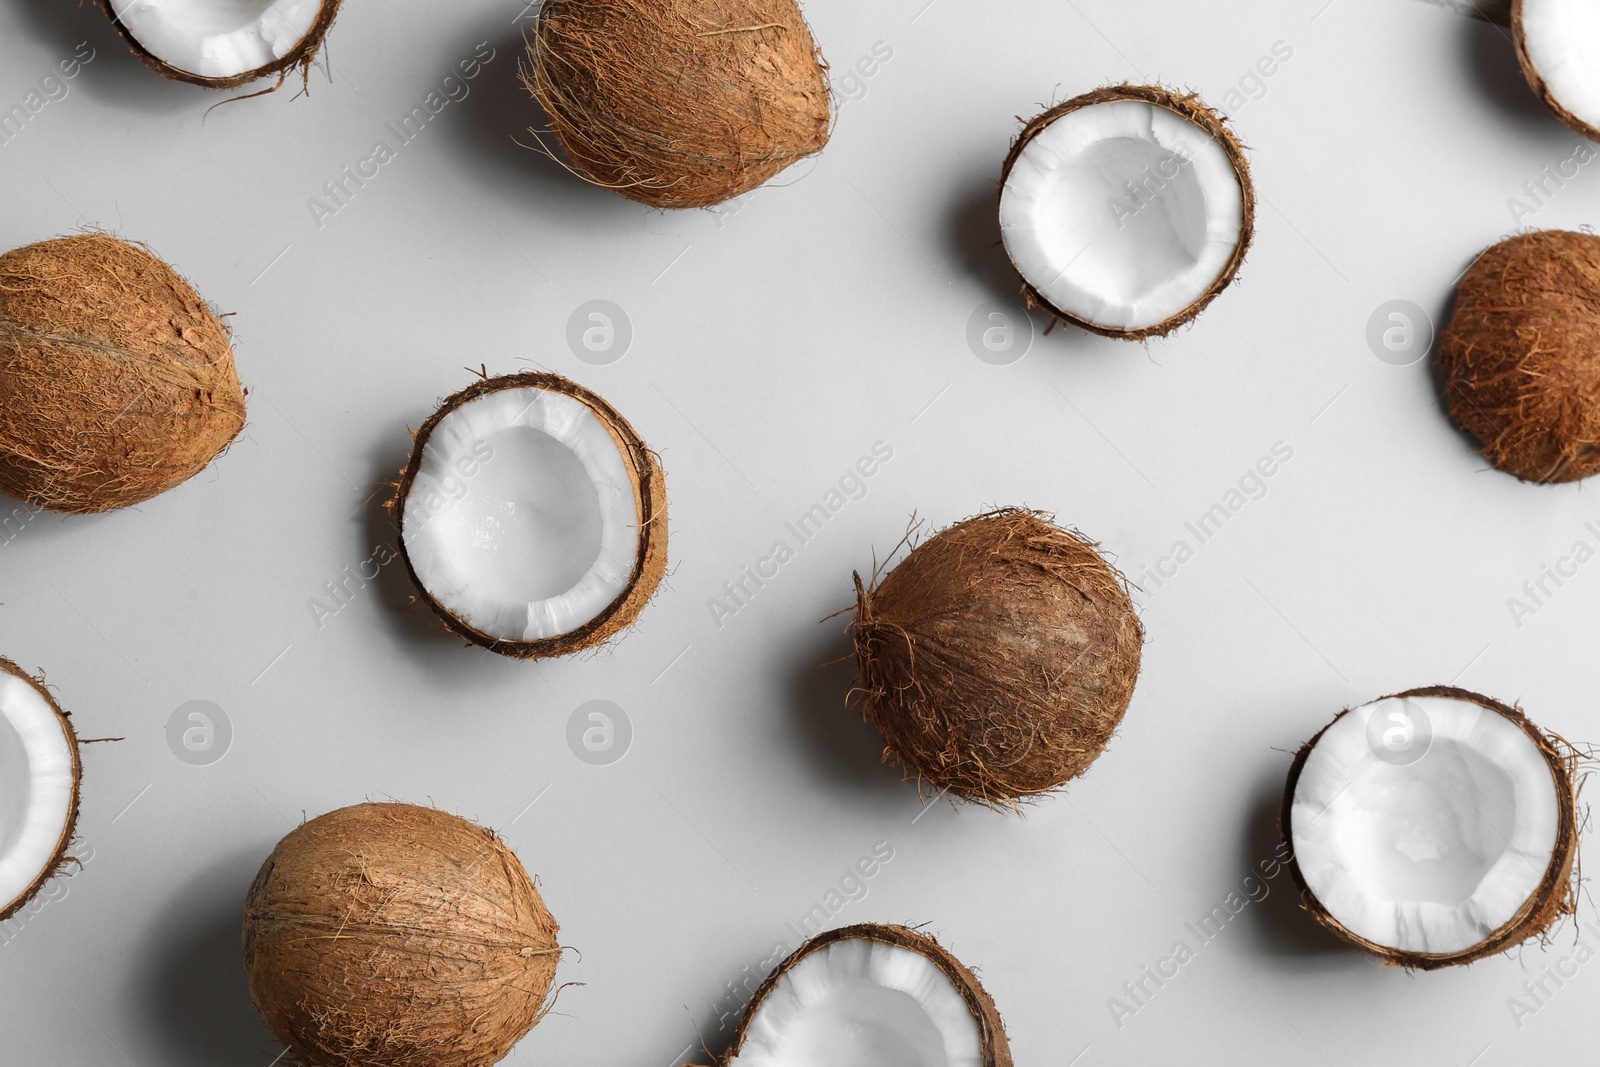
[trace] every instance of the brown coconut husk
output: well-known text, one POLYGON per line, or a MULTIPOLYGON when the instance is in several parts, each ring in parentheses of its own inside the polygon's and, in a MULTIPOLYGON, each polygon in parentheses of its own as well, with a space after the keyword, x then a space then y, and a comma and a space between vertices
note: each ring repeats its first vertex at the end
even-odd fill
POLYGON ((142 502, 183 482, 205 468, 237 435, 245 423, 245 401, 235 368, 228 330, 187 281, 145 247, 100 232, 38 242, 0 255, 0 437, 0 489, 35 506, 72 513, 100 512, 142 502))
POLYGON ((308 81, 310 70, 338 13, 342 0, 323 0, 317 18, 308 32, 285 54, 272 62, 246 72, 226 77, 203 76, 172 65, 153 54, 132 35, 112 9, 110 0, 96 0, 128 47, 141 61, 168 79, 212 89, 235 89, 269 76, 279 75, 279 85, 298 69, 304 81, 308 81))
POLYGON ((760 985, 747 1006, 727 1051, 716 1063, 728 1064, 740 1053, 753 1022, 782 977, 807 957, 840 941, 862 939, 910 950, 932 961, 961 995, 980 1031, 981 1038, 978 1062, 984 1067, 1012 1067, 1013 1063, 1006 1032, 996 1005, 974 973, 930 936, 903 925, 858 924, 825 932, 808 941, 781 963, 760 985))
POLYGON ((1101 336, 1137 341, 1164 336, 1191 321, 1232 283, 1253 239, 1255 195, 1244 147, 1232 130, 1225 116, 1204 103, 1196 93, 1182 93, 1160 86, 1121 84, 1099 88, 1054 106, 1026 122, 1007 155, 1000 177, 1000 194, 1017 159, 1028 144, 1057 119, 1088 106, 1130 100, 1154 105, 1172 112, 1202 130, 1218 143, 1231 163, 1242 194, 1242 225, 1238 241, 1228 262, 1199 298, 1180 312, 1152 326, 1129 329, 1105 326, 1082 318, 1052 305, 1018 269, 1026 306, 1040 308, 1057 320, 1101 336))
POLYGON ((1533 62, 1527 47, 1523 21, 1525 0, 1512 0, 1510 23, 1516 52, 1520 68, 1530 87, 1539 98, 1563 124, 1589 140, 1600 141, 1600 129, 1580 118, 1565 107, 1554 94, 1533 62))
MULTIPOLYGON (((1301 905, 1318 923, 1341 939, 1395 966, 1426 971, 1467 964, 1505 951, 1535 938, 1546 942, 1553 925, 1576 913, 1579 880, 1577 874, 1578 831, 1577 808, 1579 753, 1558 737, 1544 733, 1518 708, 1474 692, 1451 686, 1428 686, 1391 695, 1395 698, 1443 697, 1472 702, 1503 716, 1526 734, 1544 756, 1556 785, 1559 825, 1550 863, 1540 884, 1515 915, 1474 947, 1455 953, 1430 954, 1405 952, 1367 940, 1347 929, 1332 916, 1308 886, 1293 854, 1292 804, 1299 777, 1311 752, 1332 722, 1300 748, 1291 765, 1280 811, 1280 836, 1291 852, 1289 869, 1300 891, 1301 905)), ((1346 708, 1332 721, 1336 722, 1354 709, 1346 708)))
POLYGON ((1451 319, 1441 335, 1438 358, 1451 418, 1481 444, 1482 455, 1493 466, 1530 483, 1574 482, 1600 471, 1600 236, 1567 231, 1542 231, 1514 236, 1484 251, 1460 280, 1451 319))
POLYGON ((1099 554, 1096 543, 1055 525, 1046 513, 1006 507, 957 523, 918 546, 884 578, 866 587, 856 574, 857 605, 853 628, 858 677, 853 695, 884 738, 883 760, 957 799, 1013 809, 1018 800, 1050 792, 1083 773, 1105 748, 1131 700, 1139 669, 1143 632, 1120 573, 1099 554))
POLYGON ((557 925, 518 858, 491 831, 438 810, 397 803, 366 803, 335 811, 299 826, 278 844, 250 886, 244 914, 243 953, 253 1000, 272 1031, 300 1063, 329 1067, 486 1067, 501 1060, 543 1016, 560 956, 557 925))
POLYGON ((520 75, 545 112, 557 143, 578 176, 634 200, 659 208, 706 207, 754 189, 791 164, 824 148, 830 133, 831 93, 824 64, 796 0, 545 0, 520 75))
POLYGON ((667 567, 668 518, 664 472, 658 455, 649 449, 623 416, 597 394, 559 374, 522 372, 482 380, 446 398, 414 435, 413 450, 388 505, 400 535, 400 552, 421 601, 431 608, 450 632, 499 654, 520 658, 547 658, 575 653, 599 646, 632 625, 658 589, 667 567), (404 536, 404 507, 433 431, 444 417, 460 406, 500 390, 530 387, 566 395, 586 405, 609 431, 624 459, 633 483, 638 517, 638 549, 630 579, 622 593, 594 619, 562 635, 533 641, 510 641, 485 633, 449 611, 420 581, 407 553, 404 536))
POLYGON ((22 680, 31 686, 47 703, 54 712, 72 755, 72 786, 69 813, 50 859, 31 884, 17 897, 9 901, 0 900, 0 922, 9 919, 36 897, 47 883, 76 862, 68 853, 75 838, 77 821, 79 816, 82 770, 79 749, 80 743, 68 713, 60 707, 40 677, 30 675, 9 658, 0 657, 0 671, 22 680))

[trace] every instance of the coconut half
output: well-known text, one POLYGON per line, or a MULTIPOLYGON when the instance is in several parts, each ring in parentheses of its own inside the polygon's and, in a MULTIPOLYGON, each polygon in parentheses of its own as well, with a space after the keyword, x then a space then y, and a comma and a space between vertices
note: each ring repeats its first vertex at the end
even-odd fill
POLYGON ((150 66, 168 78, 210 88, 232 89, 271 75, 285 75, 297 66, 308 71, 338 11, 341 0, 98 0, 134 53, 150 66))
POLYGON ((1513 0, 1511 22, 1520 67, 1533 90, 1564 124, 1587 138, 1600 141, 1600 8, 1589 0, 1513 0))
POLYGON ((1323 926, 1369 952, 1407 968, 1428 969, 1472 962, 1544 934, 1576 905, 1573 877, 1577 838, 1573 773, 1576 759, 1565 745, 1541 732, 1522 712, 1485 696, 1449 686, 1411 690, 1345 711, 1300 750, 1290 770, 1281 824, 1304 905, 1323 926))
POLYGON ((973 973, 930 937, 903 926, 864 924, 832 930, 812 939, 781 963, 756 991, 741 1020, 721 1067, 839 1067, 846 1064, 870 1064, 874 1067, 1010 1067, 1012 1059, 998 1010, 973 973))
POLYGON ((73 838, 78 814, 81 773, 77 738, 69 718, 43 686, 9 659, 0 658, 0 922, 12 916, 28 903, 70 861, 66 854, 73 838))
POLYGON ((1192 94, 1181 95, 1160 87, 1121 85, 1102 88, 1057 105, 1025 124, 1003 166, 999 214, 1004 247, 1023 282, 1024 297, 1062 320, 1103 336, 1135 340, 1164 335, 1193 319, 1233 280, 1253 234, 1254 192, 1244 151, 1222 117, 1192 94))
POLYGON ((497 652, 525 659, 561 655, 598 645, 633 623, 657 588, 666 568, 667 519, 664 477, 658 460, 619 413, 596 394, 559 375, 531 372, 486 379, 446 399, 419 431, 395 496, 402 555, 423 598, 454 633, 497 652))

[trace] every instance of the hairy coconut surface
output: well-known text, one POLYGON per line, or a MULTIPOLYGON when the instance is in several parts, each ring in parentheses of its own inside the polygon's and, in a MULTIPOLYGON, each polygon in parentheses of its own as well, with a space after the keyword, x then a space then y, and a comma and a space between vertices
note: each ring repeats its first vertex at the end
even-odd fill
POLYGON ((1008 507, 967 519, 931 537, 868 589, 856 574, 857 606, 853 629, 859 677, 854 694, 885 740, 884 760, 957 798, 999 807, 1055 789, 1082 773, 1103 750, 1129 705, 1139 669, 1143 632, 1120 575, 1100 554, 1095 543, 1058 526, 1044 513, 1008 507))
POLYGON ((245 422, 245 404, 226 327, 186 281, 145 247, 100 232, 35 243, 0 255, 0 412, 0 489, 37 506, 65 512, 100 512, 141 502, 183 482, 207 466, 239 433, 245 422))
POLYGON ((1137 341, 1165 335, 1192 320, 1233 281, 1252 241, 1255 195, 1245 151, 1222 115, 1197 97, 1160 86, 1120 84, 1100 88, 1055 105, 1027 122, 1013 143, 1002 168, 1000 195, 1002 235, 1029 307, 1041 307, 1055 318, 1099 335, 1137 341))
POLYGON ((1589 140, 1600 141, 1600 76, 1596 70, 1600 52, 1600 12, 1590 0, 1513 0, 1510 21, 1519 64, 1528 84, 1560 121, 1589 140))
POLYGON ((338 810, 303 824, 280 841, 252 883, 244 911, 243 954, 254 1002, 275 1035, 301 1063, 323 1067, 484 1067, 500 1061, 542 1017, 559 958, 558 927, 517 857, 491 831, 434 809, 399 803, 366 803, 338 810))
MULTIPOLYGON (((1541 731, 1521 710, 1483 695, 1451 686, 1433 686, 1409 690, 1355 709, 1346 709, 1298 751, 1289 771, 1280 817, 1281 838, 1291 846, 1290 869, 1300 889, 1302 905, 1318 923, 1342 939, 1390 963, 1411 969, 1430 970, 1470 963, 1536 938, 1545 939, 1555 923, 1576 912, 1578 829, 1576 806, 1579 756, 1565 741, 1541 731), (1489 799, 1463 796, 1461 782, 1449 782, 1443 804, 1465 804, 1468 816, 1483 821, 1485 835, 1505 851, 1493 864, 1482 863, 1484 876, 1507 880, 1502 873, 1508 864, 1525 864, 1535 857, 1543 866, 1530 893, 1500 922, 1463 947, 1447 951, 1419 951, 1380 942, 1350 929, 1313 890, 1295 846, 1295 798, 1308 762, 1320 742, 1349 716, 1382 702, 1421 698, 1458 701, 1497 715, 1532 743, 1553 784, 1553 828, 1534 827, 1534 831, 1550 830, 1550 851, 1532 857, 1519 842, 1528 832, 1529 815, 1520 811, 1491 815, 1489 799)), ((1344 786, 1361 825, 1356 840, 1388 842, 1381 849, 1396 862, 1412 864, 1432 883, 1445 875, 1457 852, 1476 862, 1470 843, 1446 840, 1460 831, 1448 810, 1419 809, 1397 819, 1392 803, 1419 796, 1397 768, 1369 766, 1363 774, 1381 794, 1380 803, 1366 804, 1358 794, 1369 785, 1357 777, 1344 786)), ((1414 767, 1428 760, 1449 763, 1443 773, 1458 778, 1471 789, 1495 790, 1494 778, 1509 772, 1466 757, 1454 740, 1444 751, 1426 750, 1414 767)), ((1399 932, 1406 937, 1425 940, 1441 909, 1436 904, 1399 901, 1399 932)), ((1492 743, 1493 733, 1474 726, 1462 738, 1469 745, 1492 743)), ((1468 896, 1472 921, 1481 922, 1485 907, 1468 896)))
POLYGON ((829 137, 831 96, 825 68, 796 0, 546 0, 540 11, 522 78, 545 111, 558 144, 582 177, 634 200, 661 208, 705 207, 754 189, 791 164, 822 149, 829 137))
MULTIPOLYGON (((454 634, 501 654, 522 658, 541 658, 569 654, 598 646, 633 624, 655 593, 666 570, 668 529, 666 488, 661 464, 626 420, 600 396, 561 375, 525 372, 485 379, 445 399, 414 436, 414 446, 390 504, 400 530, 400 550, 420 597, 454 634), (547 447, 544 458, 571 458, 565 443, 551 442, 543 430, 559 433, 584 417, 597 420, 616 455, 592 456, 580 468, 589 479, 602 480, 600 459, 617 466, 620 483, 603 486, 610 493, 626 491, 631 500, 626 529, 609 531, 609 536, 626 536, 631 540, 630 564, 617 575, 615 597, 596 610, 571 616, 581 620, 565 629, 547 606, 561 598, 544 594, 530 602, 525 593, 520 603, 521 617, 504 619, 527 629, 489 628, 487 609, 470 612, 491 600, 515 600, 516 596, 492 589, 473 590, 473 581, 489 586, 510 582, 519 561, 509 560, 459 576, 461 587, 431 588, 416 559, 418 530, 407 515, 418 514, 424 522, 438 522, 449 502, 414 511, 407 504, 433 458, 431 449, 437 434, 443 442, 437 448, 459 450, 472 434, 460 429, 445 433, 453 414, 516 391, 528 397, 510 406, 522 415, 495 422, 498 429, 538 430, 547 447), (541 393, 575 401, 582 408, 558 410, 541 402, 541 393)), ((538 471, 528 471, 526 490, 513 471, 500 473, 492 493, 505 493, 504 499, 486 500, 481 508, 443 515, 455 539, 477 546, 503 544, 515 551, 505 533, 517 518, 553 509, 552 501, 538 499, 538 471)), ((549 515, 547 526, 566 526, 564 515, 549 515)), ((580 586, 594 579, 599 560, 579 580, 580 586)), ((504 466, 516 459, 490 460, 504 466)))
POLYGON ((938 1062, 986 1067, 1011 1067, 1013 1061, 999 1011, 972 971, 928 935, 900 925, 858 924, 821 933, 790 955, 757 988, 720 1063, 724 1067, 837 1067, 842 1061, 885 1067, 938 1062), (913 1043, 933 1046, 933 1059, 913 1043), (871 1029, 888 1029, 890 1034, 872 1035, 871 1029))
POLYGON ((73 862, 67 854, 73 840, 79 812, 81 776, 78 739, 69 717, 42 683, 10 660, 0 656, 0 922, 10 918, 35 898, 47 883, 73 862))
POLYGON ((1454 311, 1440 339, 1439 358, 1450 416, 1480 443, 1482 454, 1491 465, 1528 482, 1544 483, 1576 481, 1600 471, 1600 236, 1568 231, 1539 231, 1509 238, 1484 251, 1459 282, 1454 311))
POLYGON ((297 69, 306 78, 339 11, 341 0, 97 0, 131 51, 154 70, 169 79, 215 89, 234 89, 273 74, 282 79, 297 69))

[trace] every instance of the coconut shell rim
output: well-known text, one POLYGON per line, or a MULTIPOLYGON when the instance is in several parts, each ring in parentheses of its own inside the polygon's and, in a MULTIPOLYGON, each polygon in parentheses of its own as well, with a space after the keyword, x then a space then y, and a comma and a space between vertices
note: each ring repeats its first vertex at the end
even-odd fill
POLYGON ((395 524, 400 554, 419 597, 452 633, 498 654, 525 659, 552 658, 600 646, 633 623, 652 598, 665 572, 668 535, 665 480, 658 454, 649 449, 628 421, 602 397, 571 379, 549 372, 526 371, 484 378, 445 398, 414 435, 413 448, 388 505, 395 524), (578 627, 555 636, 528 641, 498 638, 469 624, 441 603, 419 579, 407 550, 404 535, 404 507, 430 437, 444 417, 458 408, 490 394, 512 388, 536 388, 569 396, 588 407, 608 430, 626 460, 639 517, 636 535, 638 547, 627 585, 605 609, 578 627))
POLYGON ((131 52, 148 66, 167 79, 210 89, 235 89, 275 74, 286 76, 295 66, 308 70, 338 14, 342 0, 321 0, 317 18, 307 32, 288 53, 267 64, 231 76, 205 76, 177 67, 158 57, 137 40, 111 8, 111 0, 95 0, 131 52))
POLYGON ((1510 26, 1519 67, 1530 88, 1563 125, 1591 140, 1600 142, 1600 127, 1587 122, 1565 107, 1559 100, 1534 63, 1528 51, 1523 26, 1523 12, 1525 0, 1512 0, 1510 26))
POLYGON ((73 782, 68 814, 51 859, 46 863, 34 880, 20 895, 8 903, 0 904, 0 922, 8 920, 33 900, 46 885, 61 873, 72 860, 67 854, 76 836, 76 828, 80 812, 82 769, 79 740, 70 718, 70 713, 64 710, 49 692, 41 677, 31 675, 9 658, 0 657, 0 671, 22 680, 31 686, 47 703, 54 713, 71 750, 73 782))
POLYGON ((1580 757, 1562 739, 1545 733, 1519 708, 1473 691, 1446 684, 1404 690, 1368 701, 1412 697, 1446 697, 1470 702, 1502 715, 1525 733, 1544 757, 1556 788, 1559 820, 1556 842, 1543 879, 1512 917, 1473 946, 1453 953, 1414 953, 1379 944, 1348 930, 1329 912, 1306 883, 1293 850, 1291 808, 1299 778, 1312 749, 1332 725, 1356 709, 1344 708, 1297 751, 1287 777, 1280 813, 1280 839, 1290 847, 1289 870, 1301 894, 1301 906, 1322 926, 1335 936, 1397 967, 1426 971, 1467 964, 1499 954, 1549 932, 1553 925, 1576 910, 1576 865, 1578 842, 1576 766, 1580 757))
POLYGON ((1002 167, 998 195, 1003 198, 1006 182, 1020 153, 1047 127, 1063 116, 1089 106, 1132 99, 1163 108, 1201 129, 1216 141, 1229 160, 1242 195, 1240 236, 1226 265, 1195 300, 1175 314, 1152 325, 1132 328, 1111 327, 1096 323, 1055 306, 1026 278, 1006 250, 1007 260, 1020 280, 1026 306, 1040 308, 1057 320, 1104 337, 1136 341, 1165 336, 1192 321, 1234 281, 1253 241, 1256 194, 1244 146, 1230 128, 1226 117, 1203 102, 1197 92, 1181 93, 1163 86, 1124 83, 1099 87, 1044 110, 1026 123, 1013 142, 1002 167))
POLYGON ((935 964, 961 996, 980 1032, 980 1061, 984 1067, 1013 1067, 1008 1038, 997 1007, 975 973, 931 936, 911 927, 897 924, 860 923, 823 932, 805 942, 781 962, 758 987, 744 1011, 726 1053, 713 1062, 725 1065, 738 1054, 762 1005, 784 975, 813 953, 841 941, 861 939, 908 949, 935 964))

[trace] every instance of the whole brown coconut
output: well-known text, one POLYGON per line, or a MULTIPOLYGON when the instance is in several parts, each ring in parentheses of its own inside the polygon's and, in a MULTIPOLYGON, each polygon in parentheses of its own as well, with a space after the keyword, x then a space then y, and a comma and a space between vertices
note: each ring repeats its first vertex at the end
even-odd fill
POLYGON ((555 139, 582 178, 659 209, 715 205, 755 188, 791 164, 822 149, 829 137, 831 96, 825 68, 796 0, 546 0, 540 11, 522 78, 548 117, 555 139))
POLYGON ((1308 758, 1324 733, 1353 709, 1347 708, 1299 749, 1290 767, 1280 811, 1280 837, 1289 851, 1289 869, 1301 893, 1301 906, 1322 926, 1340 939, 1396 966, 1426 971, 1467 964, 1504 952, 1532 939, 1546 937, 1557 922, 1576 913, 1578 885, 1577 867, 1578 845, 1577 797, 1579 756, 1568 744, 1541 731, 1520 709, 1481 694, 1451 686, 1429 686, 1394 694, 1393 698, 1441 697, 1472 702, 1503 716, 1531 739, 1544 758, 1555 784, 1559 823, 1552 855, 1538 889, 1512 917, 1470 950, 1436 954, 1401 951, 1369 940, 1344 927, 1310 889, 1293 852, 1294 834, 1291 814, 1296 790, 1308 758))
POLYGON ((1600 236, 1566 231, 1542 231, 1512 237, 1484 251, 1458 284, 1455 309, 1441 337, 1439 355, 1450 416, 1480 443, 1482 454, 1491 465, 1528 482, 1543 483, 1577 481, 1600 470, 1600 236))
POLYGON ((242 949, 254 1002, 274 1034, 301 1063, 325 1067, 484 1067, 500 1061, 542 1017, 560 954, 557 925, 517 857, 489 830, 436 810, 398 803, 366 803, 338 810, 302 825, 279 842, 250 887, 245 911, 242 949))
MULTIPOLYGON (((1006 1031, 993 999, 980 983, 976 974, 929 935, 902 925, 866 923, 826 931, 806 942, 774 969, 756 990, 745 1010, 728 1049, 719 1062, 730 1067, 743 1049, 747 1038, 768 1004, 768 1000, 790 972, 814 953, 825 950, 842 941, 862 940, 908 950, 930 961, 962 998, 977 1030, 979 1042, 975 1062, 981 1067, 1012 1067, 1013 1063, 1006 1031)), ((782 1003, 777 1010, 782 1015, 791 1006, 782 1003)), ((856 996, 861 996, 860 989, 851 989, 856 996)))
POLYGON ((129 48, 141 61, 168 79, 214 89, 234 89, 269 76, 279 75, 279 84, 297 70, 307 82, 310 70, 338 13, 342 0, 322 0, 315 20, 304 36, 272 62, 234 75, 219 77, 202 75, 172 64, 153 53, 135 37, 118 14, 111 0, 96 0, 129 48))
POLYGON ((919 545, 881 581, 865 589, 858 573, 854 642, 858 667, 857 698, 884 738, 884 760, 955 797, 992 806, 1014 806, 1017 800, 1051 791, 1079 775, 1100 755, 1130 703, 1139 668, 1143 632, 1119 573, 1101 557, 1094 543, 1058 526, 1044 513, 1008 507, 959 522, 919 545))
POLYGON ((245 422, 245 404, 226 327, 186 281, 145 247, 100 232, 36 242, 0 256, 0 435, 0 489, 38 507, 73 513, 101 512, 141 502, 183 482, 205 468, 239 433, 245 422))

